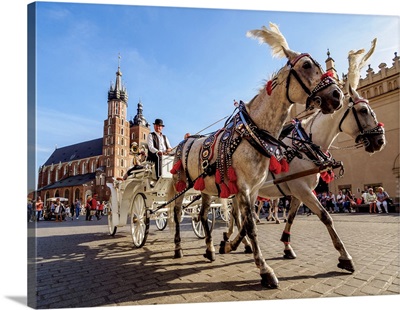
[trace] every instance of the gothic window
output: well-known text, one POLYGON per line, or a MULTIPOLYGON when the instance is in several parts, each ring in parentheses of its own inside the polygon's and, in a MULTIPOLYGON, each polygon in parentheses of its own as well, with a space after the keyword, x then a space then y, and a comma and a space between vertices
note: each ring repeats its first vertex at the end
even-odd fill
POLYGON ((121 128, 121 135, 124 135, 124 128, 121 128))
POLYGON ((124 156, 124 149, 121 149, 121 156, 124 156))
POLYGON ((110 159, 108 157, 107 162, 107 167, 110 167, 110 159))
POLYGON ((117 101, 115 104, 115 114, 117 114, 118 116, 119 112, 119 105, 117 101))
POLYGON ((379 87, 379 94, 383 94, 383 88, 381 84, 379 87))
POLYGON ((124 170, 121 170, 120 173, 120 177, 123 177, 124 175, 124 170))
POLYGON ((125 145, 124 142, 124 138, 121 138, 121 145, 124 146, 125 145))
POLYGON ((124 161, 125 160, 121 159, 120 164, 121 167, 124 167, 124 161))
POLYGON ((111 135, 111 128, 112 127, 108 126, 107 133, 109 135, 111 135))
POLYGON ((393 90, 392 84, 390 81, 388 84, 388 90, 391 91, 393 90))

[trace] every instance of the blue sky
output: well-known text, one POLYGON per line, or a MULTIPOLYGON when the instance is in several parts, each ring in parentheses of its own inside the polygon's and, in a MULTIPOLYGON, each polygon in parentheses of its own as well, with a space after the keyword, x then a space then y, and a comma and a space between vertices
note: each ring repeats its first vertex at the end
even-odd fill
MULTIPOLYGON (((350 49, 369 48, 373 37, 378 37, 377 49, 369 62, 377 72, 379 63, 385 62, 390 66, 394 51, 399 51, 399 44, 392 38, 399 38, 399 20, 391 16, 285 12, 259 10, 207 9, 122 5, 38 2, 37 9, 37 167, 43 164, 56 148, 101 137, 103 130, 103 122, 107 117, 107 92, 115 77, 119 54, 123 82, 129 93, 128 119, 133 118, 136 113, 137 103, 141 100, 147 120, 152 124, 155 118, 162 118, 166 126, 164 131, 175 146, 186 132, 194 133, 233 112, 233 99, 247 101, 255 95, 264 81, 285 64, 285 59, 272 58, 269 47, 245 36, 246 31, 266 25, 271 21, 279 25, 291 48, 300 52, 308 52, 324 66, 328 48, 335 61, 339 75, 347 72, 347 54, 350 49)), ((224 123, 220 123, 206 131, 214 130, 224 123)))

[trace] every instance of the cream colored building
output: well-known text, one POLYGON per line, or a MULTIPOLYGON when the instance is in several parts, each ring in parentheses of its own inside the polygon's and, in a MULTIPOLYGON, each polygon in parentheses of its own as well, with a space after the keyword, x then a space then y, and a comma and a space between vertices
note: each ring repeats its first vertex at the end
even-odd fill
MULTIPOLYGON (((399 146, 400 92, 399 88, 400 82, 400 57, 395 53, 390 66, 384 63, 380 64, 377 72, 368 66, 365 78, 361 79, 357 90, 360 95, 369 100, 370 105, 375 112, 377 116, 378 121, 384 123, 385 132, 387 143, 384 149, 380 152, 371 155, 362 148, 354 149, 347 149, 345 148, 354 145, 354 141, 348 136, 344 134, 340 134, 332 144, 340 150, 329 150, 334 158, 343 162, 345 169, 344 177, 336 179, 329 184, 329 190, 336 194, 339 189, 348 189, 359 198, 362 190, 368 187, 375 187, 382 186, 397 203, 400 195, 399 184, 399 168, 400 146, 399 146)), ((334 68, 334 62, 329 56, 326 65, 327 70, 334 68)), ((292 118, 301 111, 304 107, 296 106, 291 113, 292 118)))

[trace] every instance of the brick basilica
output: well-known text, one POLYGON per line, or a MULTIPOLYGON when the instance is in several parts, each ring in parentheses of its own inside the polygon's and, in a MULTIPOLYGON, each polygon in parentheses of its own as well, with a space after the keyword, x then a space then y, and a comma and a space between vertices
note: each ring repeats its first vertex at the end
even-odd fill
POLYGON ((113 181, 113 177, 122 177, 133 163, 133 156, 130 151, 133 142, 137 143, 139 148, 147 147, 147 137, 150 132, 150 126, 143 115, 143 107, 140 101, 137 106, 137 113, 133 120, 127 121, 128 94, 126 89, 122 84, 122 73, 118 65, 115 84, 110 86, 108 93, 108 109, 107 118, 104 122, 103 129, 103 137, 59 148, 55 150, 39 170, 37 195, 42 197, 43 201, 51 197, 63 197, 68 198, 70 203, 80 198, 83 203, 87 196, 97 192, 99 200, 109 200, 110 192, 105 183, 113 181))

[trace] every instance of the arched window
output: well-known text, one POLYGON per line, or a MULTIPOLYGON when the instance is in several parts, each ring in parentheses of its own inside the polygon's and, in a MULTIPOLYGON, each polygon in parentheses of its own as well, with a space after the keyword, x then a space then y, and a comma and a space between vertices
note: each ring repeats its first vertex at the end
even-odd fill
POLYGON ((120 166, 123 167, 124 167, 124 161, 122 158, 120 161, 120 166))
POLYGON ((110 159, 108 157, 107 162, 107 167, 110 167, 110 159))

